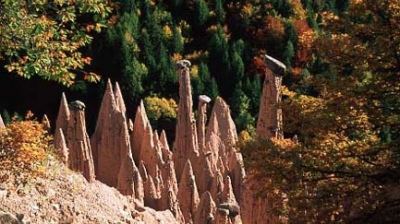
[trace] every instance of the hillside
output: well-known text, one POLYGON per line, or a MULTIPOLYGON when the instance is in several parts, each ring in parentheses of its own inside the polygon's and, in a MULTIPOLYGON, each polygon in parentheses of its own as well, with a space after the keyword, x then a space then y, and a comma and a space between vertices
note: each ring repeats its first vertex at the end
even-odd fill
MULTIPOLYGON (((88 183, 82 175, 72 171, 50 155, 46 160, 44 173, 36 178, 25 179, 23 183, 15 184, 10 180, 0 183, 0 223, 4 224, 13 223, 6 221, 7 214, 23 217, 23 223, 41 223, 45 224, 56 223, 121 223, 177 223, 175 219, 170 211, 158 212, 150 208, 136 205, 134 199, 122 195, 114 188, 112 188, 98 181, 88 183)), ((6 175, 1 171, 0 176, 6 175)))

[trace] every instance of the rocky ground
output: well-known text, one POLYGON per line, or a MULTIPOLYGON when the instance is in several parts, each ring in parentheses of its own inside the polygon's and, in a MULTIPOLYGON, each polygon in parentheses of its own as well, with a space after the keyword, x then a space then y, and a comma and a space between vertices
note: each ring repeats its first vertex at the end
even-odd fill
MULTIPOLYGON (((165 211, 156 211, 150 208, 137 205, 133 199, 122 195, 115 188, 111 188, 97 180, 89 184, 83 176, 68 169, 65 165, 50 157, 46 164, 46 168, 43 174, 38 177, 32 178, 24 179, 22 183, 17 184, 9 178, 0 183, 0 223, 89 223, 177 223, 173 215, 169 210, 165 211)), ((1 171, 4 175, 6 171, 1 171)))

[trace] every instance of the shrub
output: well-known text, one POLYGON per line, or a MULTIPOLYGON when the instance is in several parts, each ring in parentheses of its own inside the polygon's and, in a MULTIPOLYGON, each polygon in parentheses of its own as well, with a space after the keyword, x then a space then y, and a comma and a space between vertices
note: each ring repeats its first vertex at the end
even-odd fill
POLYGON ((34 176, 40 172, 41 164, 46 156, 46 150, 49 146, 50 137, 47 132, 44 126, 36 120, 32 119, 33 114, 29 111, 24 121, 18 121, 14 119, 12 121, 9 125, 4 128, 0 129, 0 179, 4 180, 8 179, 10 175, 14 177, 17 180, 27 175, 30 176, 34 176))
POLYGON ((167 119, 172 120, 176 118, 177 116, 177 107, 178 107, 176 103, 173 99, 159 98, 155 96, 153 97, 146 97, 145 100, 145 105, 148 116, 150 121, 154 122, 160 119, 167 119))

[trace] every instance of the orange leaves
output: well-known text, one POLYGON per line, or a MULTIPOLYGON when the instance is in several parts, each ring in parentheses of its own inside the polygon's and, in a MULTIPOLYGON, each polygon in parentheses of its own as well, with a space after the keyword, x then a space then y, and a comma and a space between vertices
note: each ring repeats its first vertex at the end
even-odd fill
POLYGON ((263 75, 264 75, 267 69, 267 68, 262 58, 258 57, 254 57, 251 62, 250 68, 250 72, 254 74, 263 75))
POLYGON ((271 45, 278 45, 284 41, 285 32, 285 28, 283 23, 280 18, 278 18, 271 16, 266 16, 260 26, 258 27, 251 27, 250 26, 249 31, 255 40, 257 44, 258 45, 263 48, 264 48, 271 45))
POLYGON ((298 44, 296 52, 296 59, 298 63, 304 63, 308 61, 312 58, 312 50, 314 43, 315 36, 315 32, 311 29, 306 21, 302 20, 296 20, 294 23, 295 28, 297 36, 298 36, 298 44))
POLYGON ((7 171, 11 171, 13 175, 18 176, 28 173, 34 174, 37 168, 44 159, 46 155, 46 151, 50 138, 42 124, 34 120, 30 120, 34 115, 29 111, 25 121, 14 121, 5 128, 0 130, 0 173, 7 171))

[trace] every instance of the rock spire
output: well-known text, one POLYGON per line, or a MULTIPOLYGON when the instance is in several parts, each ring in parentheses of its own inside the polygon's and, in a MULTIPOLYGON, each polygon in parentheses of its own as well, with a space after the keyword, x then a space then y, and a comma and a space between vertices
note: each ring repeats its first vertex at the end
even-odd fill
POLYGON ((94 134, 92 135, 91 140, 96 170, 96 175, 99 180, 108 185, 114 187, 121 187, 121 181, 117 178, 127 178, 132 181, 127 175, 133 175, 134 168, 134 164, 132 156, 127 122, 125 114, 126 110, 118 84, 116 84, 114 92, 110 80, 108 80, 105 93, 103 97, 94 134))
POLYGON ((175 167, 177 176, 179 181, 183 171, 185 164, 188 159, 195 159, 198 155, 198 142, 197 138, 196 125, 192 108, 193 106, 191 89, 189 68, 190 64, 186 59, 181 61, 177 62, 177 70, 179 78, 179 95, 178 116, 177 120, 175 140, 173 146, 173 154, 175 167))
POLYGON ((286 67, 282 63, 275 59, 267 55, 266 54, 264 61, 268 69, 266 70, 265 75, 265 79, 263 85, 263 89, 261 99, 259 112, 259 116, 257 122, 256 132, 258 136, 263 139, 276 138, 281 139, 283 138, 282 127, 282 111, 279 107, 279 103, 281 102, 281 94, 282 74, 286 71, 286 67))
POLYGON ((91 147, 89 137, 86 131, 85 114, 85 105, 80 101, 72 101, 69 106, 70 114, 70 118, 68 123, 67 136, 67 145, 69 149, 69 156, 68 160, 70 168, 77 171, 82 172, 83 176, 90 182, 95 181, 95 176, 93 159, 91 147))
POLYGON ((1 116, 0 114, 0 129, 3 128, 5 128, 5 125, 1 116))

